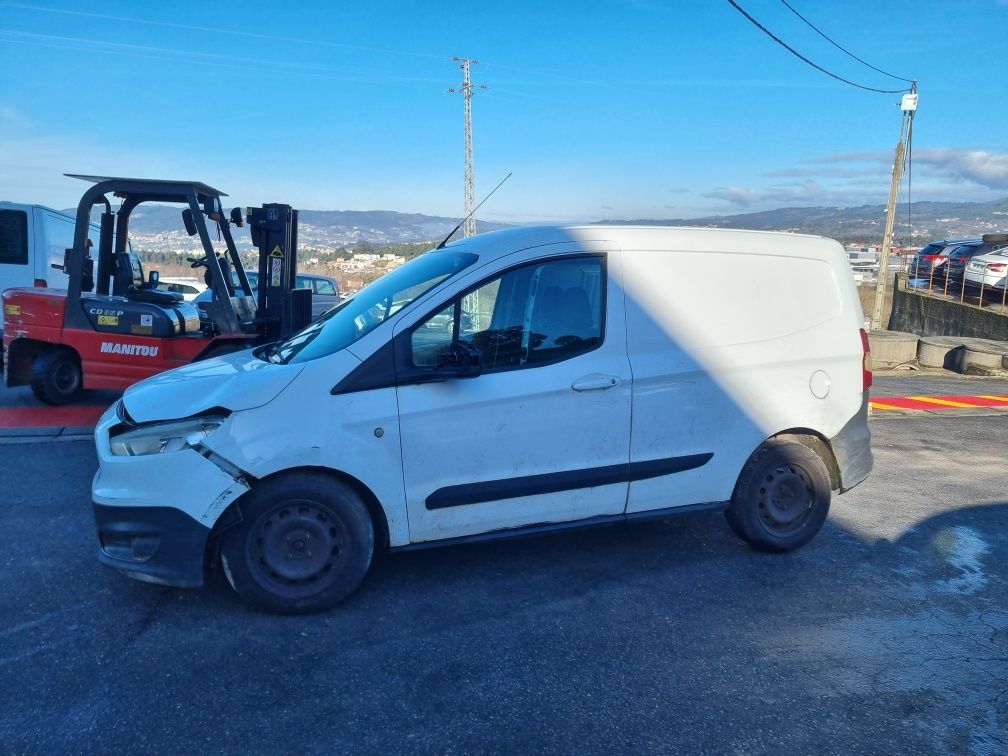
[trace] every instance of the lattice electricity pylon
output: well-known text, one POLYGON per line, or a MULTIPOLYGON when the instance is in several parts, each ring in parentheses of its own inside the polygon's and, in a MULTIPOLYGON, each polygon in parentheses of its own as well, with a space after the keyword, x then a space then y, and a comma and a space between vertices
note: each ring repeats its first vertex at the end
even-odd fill
POLYGON ((464 214, 463 237, 469 237, 476 234, 476 220, 474 216, 474 185, 471 110, 471 98, 473 88, 484 90, 488 89, 487 85, 471 83, 470 66, 479 63, 479 60, 462 58, 456 56, 451 59, 460 63, 463 75, 463 80, 460 88, 448 88, 449 93, 462 92, 464 99, 464 158, 465 162, 464 175, 464 214))

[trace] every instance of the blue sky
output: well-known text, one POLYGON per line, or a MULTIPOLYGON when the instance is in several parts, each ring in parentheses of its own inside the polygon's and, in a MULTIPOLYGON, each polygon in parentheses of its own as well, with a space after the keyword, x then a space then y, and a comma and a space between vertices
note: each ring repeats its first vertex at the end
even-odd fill
MULTIPOLYGON (((694 217, 797 205, 853 205, 884 202, 900 125, 899 96, 864 92, 830 80, 775 45, 723 0, 594 2, 414 3, 373 0, 366 3, 46 2, 0 3, 0 199, 72 207, 83 186, 60 174, 74 172, 202 180, 231 194, 237 205, 284 201, 304 209, 384 209, 456 216, 462 211, 462 97, 445 92, 461 78, 453 54, 479 59, 473 79, 491 87, 473 102, 477 199, 510 170, 515 175, 480 212, 480 217, 516 221, 694 217)), ((789 0, 808 19, 878 68, 919 80, 921 102, 914 128, 913 198, 986 201, 1008 195, 1008 70, 1000 40, 1008 26, 1008 0, 850 1, 789 0)), ((840 75, 884 90, 903 86, 854 62, 816 35, 777 0, 739 0, 749 12, 808 57, 840 75)))

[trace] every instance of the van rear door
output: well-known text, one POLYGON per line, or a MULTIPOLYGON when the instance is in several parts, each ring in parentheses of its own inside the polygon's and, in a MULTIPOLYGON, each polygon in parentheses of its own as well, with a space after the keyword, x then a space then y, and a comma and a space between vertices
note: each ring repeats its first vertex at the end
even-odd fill
POLYGON ((484 371, 477 377, 398 386, 403 469, 411 542, 444 539, 540 523, 563 522, 624 512, 629 480, 630 377, 622 291, 609 272, 619 261, 617 252, 593 252, 564 243, 530 260, 531 252, 515 253, 511 266, 417 321, 405 323, 396 329, 408 337, 395 342, 409 344, 413 367, 434 366, 454 335, 481 350, 484 371))

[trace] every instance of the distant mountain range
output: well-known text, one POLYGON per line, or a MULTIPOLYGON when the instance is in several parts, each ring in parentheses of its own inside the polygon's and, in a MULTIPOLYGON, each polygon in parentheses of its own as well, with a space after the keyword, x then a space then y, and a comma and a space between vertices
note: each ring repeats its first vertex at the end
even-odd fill
MULTIPOLYGON (((777 230, 817 234, 848 242, 879 243, 884 229, 885 207, 880 204, 845 208, 825 207, 796 207, 733 215, 671 220, 609 220, 601 222, 624 225, 649 224, 763 230, 777 230)), ((1008 198, 984 203, 960 202, 916 202, 911 205, 910 216, 915 244, 922 244, 929 240, 961 237, 1008 231, 1008 198)), ((907 241, 907 208, 904 204, 897 207, 895 234, 899 243, 907 241)))
MULTIPOLYGON (((339 247, 364 242, 379 246, 384 244, 438 240, 446 236, 462 219, 382 210, 366 211, 333 211, 299 210, 299 246, 304 247, 339 247)), ((180 207, 151 204, 138 207, 130 217, 130 236, 149 238, 159 236, 177 237, 176 231, 184 236, 180 207)), ((477 231, 481 233, 506 227, 511 224, 498 223, 478 220, 477 231)))
MULTIPOLYGON (((823 235, 847 242, 871 243, 880 241, 885 217, 884 207, 879 204, 854 207, 796 207, 757 212, 686 219, 611 219, 598 222, 626 225, 646 224, 791 231, 823 235)), ((300 210, 299 232, 301 247, 340 247, 365 242, 378 246, 385 244, 439 240, 458 224, 461 219, 391 211, 332 211, 300 210)), ((1008 231, 1008 198, 986 203, 956 202, 916 202, 910 209, 915 241, 918 245, 928 240, 1008 231)), ((178 239, 182 227, 179 207, 146 204, 134 211, 131 221, 131 235, 149 238, 178 239)), ((907 205, 901 205, 897 210, 896 233, 898 241, 907 239, 907 205)), ((480 220, 477 226, 479 232, 505 228, 512 224, 480 220)))

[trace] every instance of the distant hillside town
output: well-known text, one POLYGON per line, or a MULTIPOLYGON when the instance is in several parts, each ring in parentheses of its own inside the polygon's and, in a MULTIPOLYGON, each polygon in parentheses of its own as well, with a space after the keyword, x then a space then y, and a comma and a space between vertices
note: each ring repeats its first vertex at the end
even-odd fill
MULTIPOLYGON (((387 211, 326 211, 302 210, 299 214, 300 269, 337 277, 346 292, 355 290, 416 255, 433 247, 458 224, 458 219, 387 211)), ((879 245, 885 218, 884 206, 837 207, 798 207, 732 215, 685 219, 611 219, 599 222, 618 224, 645 224, 774 230, 816 234, 834 238, 851 247, 879 245)), ((931 240, 964 237, 1008 230, 1008 198, 988 203, 948 202, 920 202, 898 208, 895 232, 898 247, 917 248, 931 240)), ((184 232, 177 209, 156 205, 143 207, 135 211, 131 226, 131 240, 135 250, 170 274, 180 274, 186 267, 185 256, 199 248, 199 243, 184 232)), ((239 232, 235 240, 251 266, 256 254, 247 233, 239 232)), ((477 229, 480 233, 506 227, 512 224, 479 221, 477 229)))

